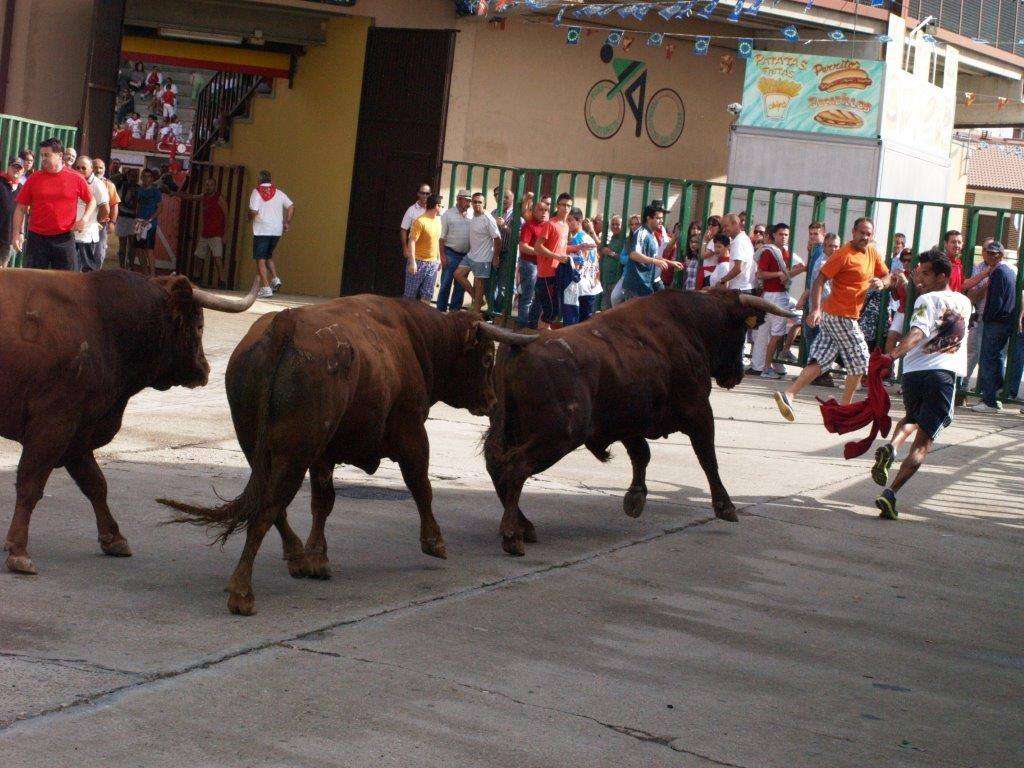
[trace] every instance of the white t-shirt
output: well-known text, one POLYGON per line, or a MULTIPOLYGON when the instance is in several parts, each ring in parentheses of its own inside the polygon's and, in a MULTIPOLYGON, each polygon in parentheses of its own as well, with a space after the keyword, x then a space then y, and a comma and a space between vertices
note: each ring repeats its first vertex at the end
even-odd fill
POLYGON ((495 220, 490 213, 484 212, 479 216, 475 216, 469 223, 469 250, 467 254, 468 259, 476 263, 488 263, 492 261, 494 254, 494 241, 497 237, 500 241, 501 233, 495 220))
POLYGON ((426 212, 426 208, 417 202, 408 208, 403 218, 402 223, 400 228, 407 231, 411 229, 412 223, 414 221, 426 212))
MULTIPOLYGON (((724 277, 731 269, 731 262, 722 262, 717 265, 709 278, 709 285, 716 285, 721 282, 724 277)), ((730 283, 730 287, 732 287, 733 283, 730 283)), ((734 283, 738 277, 733 280, 734 283)))
POLYGON ((925 339, 905 356, 904 373, 931 370, 941 370, 950 371, 958 376, 965 376, 967 367, 967 348, 966 341, 968 322, 972 312, 972 305, 965 295, 948 290, 924 293, 915 302, 910 328, 919 328, 924 334, 925 339), (957 348, 951 352, 941 351, 952 346, 957 348))
POLYGON ((138 139, 142 139, 142 122, 141 118, 137 119, 133 118, 126 118, 125 123, 126 127, 130 130, 133 138, 138 139))
POLYGON ((279 236, 283 234, 284 211, 293 205, 292 200, 282 191, 278 189, 270 200, 264 200, 256 189, 252 191, 249 202, 249 209, 257 214, 253 222, 253 236, 279 236))
POLYGON ((741 261, 742 265, 739 273, 729 282, 729 288, 740 290, 752 290, 756 284, 756 275, 757 265, 754 259, 754 250, 753 245, 748 235, 742 231, 732 239, 730 246, 730 264, 741 261))
MULTIPOLYGON (((98 242, 100 226, 98 222, 99 206, 105 204, 109 204, 109 194, 106 186, 100 178, 94 174, 86 181, 96 203, 94 210, 86 220, 84 231, 73 231, 75 242, 88 243, 98 242)), ((86 208, 86 203, 79 199, 78 202, 77 217, 81 218, 86 208)))
POLYGON ((583 264, 580 270, 581 279, 578 284, 580 296, 595 296, 603 293, 603 287, 600 281, 600 259, 594 239, 585 232, 581 232, 581 243, 592 247, 579 253, 583 258, 583 264))

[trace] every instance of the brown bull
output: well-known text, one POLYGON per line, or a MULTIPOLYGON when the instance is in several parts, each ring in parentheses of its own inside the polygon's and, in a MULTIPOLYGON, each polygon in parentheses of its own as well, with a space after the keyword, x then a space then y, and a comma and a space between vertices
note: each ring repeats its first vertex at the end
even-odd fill
POLYGON ((432 490, 428 478, 429 446, 425 425, 431 406, 439 400, 482 416, 493 402, 492 374, 494 343, 480 333, 478 316, 461 313, 444 315, 417 301, 368 296, 349 297, 266 316, 256 322, 233 353, 227 369, 226 387, 237 437, 252 471, 241 496, 217 508, 202 508, 168 500, 159 500, 185 514, 180 520, 219 529, 222 542, 239 527, 248 530, 244 550, 228 585, 228 607, 233 613, 250 615, 255 612, 251 578, 252 562, 269 527, 276 526, 281 536, 289 571, 293 577, 330 578, 324 527, 335 501, 332 469, 343 462, 374 474, 382 458, 396 460, 419 511, 421 550, 428 555, 446 558, 445 542, 432 512, 432 490), (299 490, 308 470, 311 481, 313 524, 305 547, 287 523, 286 508, 299 490))
POLYGON ((581 324, 501 346, 495 369, 496 404, 484 448, 487 467, 504 510, 500 528, 504 551, 522 556, 525 542, 537 541, 534 527, 518 507, 525 479, 546 469, 580 446, 586 446, 600 461, 607 461, 611 443, 623 442, 633 466, 633 479, 624 499, 625 513, 636 518, 641 513, 647 496, 645 476, 651 453, 647 442, 679 431, 687 435, 710 484, 714 512, 720 518, 736 522, 736 511, 719 476, 714 444, 714 421, 709 399, 712 377, 725 389, 737 385, 743 378, 741 354, 746 332, 762 321, 764 312, 793 316, 762 299, 733 292, 687 293, 671 290, 630 302, 581 324))
POLYGON ((107 555, 128 556, 132 553, 106 503, 107 485, 92 452, 110 442, 118 432, 128 400, 144 388, 197 387, 207 384, 209 369, 202 346, 203 307, 241 313, 254 303, 257 283, 245 299, 227 299, 198 290, 184 277, 166 277, 150 280, 119 269, 86 274, 5 269, 0 272, 0 434, 24 446, 16 473, 16 510, 5 542, 7 568, 17 573, 38 573, 26 550, 30 518, 52 469, 63 466, 93 505, 101 548, 107 555))

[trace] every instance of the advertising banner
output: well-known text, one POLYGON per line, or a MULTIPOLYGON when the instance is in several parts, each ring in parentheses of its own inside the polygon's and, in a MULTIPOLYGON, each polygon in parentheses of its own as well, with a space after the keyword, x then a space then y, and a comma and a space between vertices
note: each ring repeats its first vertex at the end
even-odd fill
POLYGON ((878 137, 885 62, 869 61, 778 52, 756 51, 746 64, 742 109, 737 125, 868 138, 878 137))

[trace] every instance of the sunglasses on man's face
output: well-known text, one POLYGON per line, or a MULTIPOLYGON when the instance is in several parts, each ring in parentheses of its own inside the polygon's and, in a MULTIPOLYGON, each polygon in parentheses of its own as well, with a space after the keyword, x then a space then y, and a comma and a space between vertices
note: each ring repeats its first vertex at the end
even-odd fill
POLYGON ((759 235, 765 235, 766 231, 764 230, 756 229, 755 231, 754 229, 754 234, 759 235))

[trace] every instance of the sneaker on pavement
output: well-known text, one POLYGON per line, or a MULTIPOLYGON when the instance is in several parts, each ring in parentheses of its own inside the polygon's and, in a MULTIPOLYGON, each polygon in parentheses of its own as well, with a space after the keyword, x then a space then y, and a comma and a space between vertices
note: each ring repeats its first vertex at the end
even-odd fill
POLYGON ((273 293, 277 293, 280 289, 282 285, 282 281, 276 277, 271 280, 270 286, 273 293))
POLYGON ((792 406, 792 402, 788 394, 782 391, 775 391, 774 398, 781 415, 786 419, 792 423, 795 419, 795 415, 792 406))
POLYGON ((783 378, 778 372, 773 369, 766 369, 760 373, 760 378, 772 380, 777 380, 783 378))
POLYGON ((745 375, 753 376, 757 376, 761 375, 762 371, 749 366, 745 371, 745 375))
POLYGON ((895 452, 891 443, 886 443, 878 448, 875 453, 875 462, 871 470, 871 476, 875 483, 883 487, 887 485, 888 481, 889 470, 893 464, 895 452))
POLYGON ((983 402, 981 402, 971 407, 972 411, 980 413, 994 413, 1001 410, 1001 404, 997 402, 995 407, 989 405, 983 402))
POLYGON ((875 503, 876 507, 880 510, 880 519, 896 520, 898 515, 896 507, 896 495, 891 489, 887 488, 882 491, 881 495, 876 498, 875 503))
POLYGON ((272 298, 274 294, 272 289, 269 287, 261 287, 257 293, 257 298, 272 298))
POLYGON ((791 350, 787 350, 781 357, 781 359, 788 363, 793 364, 798 364, 798 359, 791 350))
POLYGON ((777 363, 773 363, 772 369, 781 376, 785 376, 787 372, 784 364, 776 362, 777 363))

